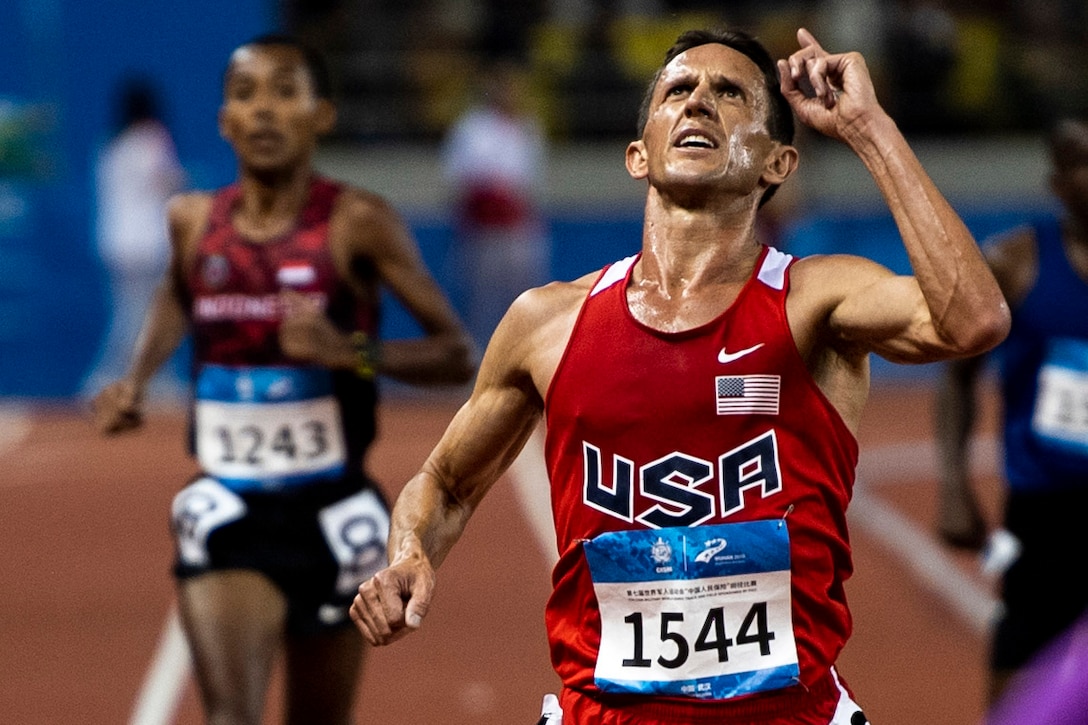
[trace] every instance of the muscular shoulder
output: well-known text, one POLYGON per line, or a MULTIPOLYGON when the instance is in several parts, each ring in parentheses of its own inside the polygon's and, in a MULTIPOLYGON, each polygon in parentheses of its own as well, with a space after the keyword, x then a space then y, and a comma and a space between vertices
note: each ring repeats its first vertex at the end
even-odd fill
MULTIPOLYGON (((799 351, 814 371, 824 362, 827 355, 851 359, 857 365, 871 348, 859 333, 858 320, 865 320, 867 325, 873 325, 872 321, 895 316, 880 308, 890 302, 899 286, 895 281, 897 277, 891 270, 867 258, 851 255, 836 254, 807 257, 795 262, 790 272, 790 286, 786 304, 790 329, 799 351)), ((888 318, 887 325, 901 324, 888 318)), ((910 278, 898 278, 906 283, 910 278)))
POLYGON ((820 312, 828 313, 853 292, 895 275, 888 268, 865 257, 843 254, 829 254, 803 257, 794 264, 790 272, 789 305, 794 308, 802 308, 819 316, 820 312))
POLYGON ((206 192, 190 192, 176 195, 170 200, 167 213, 171 240, 176 252, 187 255, 195 251, 196 246, 207 225, 213 202, 213 194, 206 192))
POLYGON ((353 278, 356 260, 365 259, 379 270, 390 265, 404 264, 406 259, 415 259, 418 255, 413 237, 405 221, 385 198, 375 193, 352 186, 344 186, 331 213, 329 228, 329 241, 331 252, 344 278, 353 278))
POLYGON ((514 325, 536 328, 546 324, 551 320, 577 314, 597 275, 591 274, 573 281, 551 283, 525 291, 515 300, 507 316, 514 325))
POLYGON ((168 210, 168 216, 171 224, 180 228, 184 228, 202 224, 206 221, 212 207, 213 195, 209 192, 188 192, 175 195, 170 199, 168 210))
POLYGON ((351 185, 344 185, 337 200, 335 214, 356 221, 379 220, 389 215, 396 216, 394 209, 384 197, 374 192, 351 185))
POLYGON ((404 222, 392 205, 383 197, 375 193, 354 186, 345 186, 337 199, 330 221, 335 241, 357 250, 379 246, 390 233, 403 227, 404 222))
POLYGON ((496 330, 485 356, 485 365, 490 359, 515 375, 528 375, 540 396, 544 395, 569 339, 583 302, 597 275, 592 274, 570 282, 555 282, 523 292, 513 303, 496 330))

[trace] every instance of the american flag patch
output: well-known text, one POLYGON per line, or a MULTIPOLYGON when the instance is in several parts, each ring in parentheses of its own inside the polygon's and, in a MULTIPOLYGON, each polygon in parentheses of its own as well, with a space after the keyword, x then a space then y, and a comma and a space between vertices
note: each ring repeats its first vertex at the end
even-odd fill
POLYGON ((752 413, 777 415, 779 411, 780 391, 781 379, 779 375, 743 375, 739 376, 715 376, 716 394, 716 411, 718 415, 752 414, 752 413))

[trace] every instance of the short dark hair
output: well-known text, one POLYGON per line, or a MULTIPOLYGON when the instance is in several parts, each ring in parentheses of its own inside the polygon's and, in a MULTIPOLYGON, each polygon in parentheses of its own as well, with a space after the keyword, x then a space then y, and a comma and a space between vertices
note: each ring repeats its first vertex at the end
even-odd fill
POLYGON ((762 72, 770 98, 771 106, 768 122, 768 130, 772 138, 786 144, 792 144, 794 135, 794 123, 792 111, 780 89, 776 63, 761 42, 744 31, 724 29, 685 30, 666 52, 663 62, 655 72, 645 91, 639 110, 637 134, 642 135, 648 119, 653 93, 666 66, 679 55, 695 47, 710 44, 720 44, 733 49, 751 59, 762 72))
MULTIPOLYGON (((740 30, 719 28, 690 30, 683 32, 666 52, 664 60, 655 72, 644 93, 640 106, 637 124, 638 137, 642 136, 648 121, 653 94, 664 70, 676 57, 690 49, 707 44, 720 44, 733 49, 751 59, 762 72, 770 103, 767 125, 768 134, 775 140, 786 145, 793 143, 795 128, 793 113, 788 102, 781 92, 777 66, 766 47, 752 35, 740 30)), ((760 201, 760 205, 766 203, 776 191, 777 185, 769 186, 760 201)))
POLYGON ((124 83, 120 90, 120 99, 117 111, 117 129, 121 130, 136 122, 151 120, 161 120, 161 115, 156 90, 151 81, 143 77, 129 77, 124 83))
MULTIPOLYGON (((304 66, 311 79, 317 97, 326 100, 332 100, 334 93, 332 78, 327 61, 322 53, 313 47, 303 42, 294 36, 284 33, 266 33, 255 37, 241 44, 238 48, 249 47, 285 47, 292 48, 298 51, 302 57, 304 66)), ((224 74, 224 81, 229 70, 229 65, 224 74)))

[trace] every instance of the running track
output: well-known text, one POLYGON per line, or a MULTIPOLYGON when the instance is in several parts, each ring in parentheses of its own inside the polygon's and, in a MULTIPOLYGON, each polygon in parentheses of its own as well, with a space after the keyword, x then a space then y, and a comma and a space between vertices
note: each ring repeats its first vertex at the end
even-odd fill
MULTIPOLYGON (((0 723, 110 725, 196 724, 201 720, 183 648, 171 626, 172 596, 167 514, 170 497, 193 468, 183 452, 183 417, 170 408, 153 411, 143 432, 109 440, 98 439, 78 409, 0 407, 0 723)), ((934 497, 931 390, 922 385, 876 388, 860 433, 863 455, 851 516, 857 573, 847 584, 857 628, 839 667, 875 725, 975 725, 981 718, 986 629, 993 607, 993 587, 978 574, 974 558, 942 550, 930 535, 934 497)), ((363 676, 358 722, 391 725, 528 725, 535 722, 542 694, 557 689, 545 648, 542 616, 552 558, 548 509, 540 500, 538 451, 531 446, 503 481, 497 484, 440 572, 437 597, 422 630, 397 644, 372 652, 363 676)), ((381 438, 368 467, 393 495, 424 458, 457 406, 454 398, 400 397, 387 401, 381 417, 381 438)), ((1001 488, 994 474, 993 395, 986 395, 988 407, 976 452, 989 514, 995 517, 1001 488)), ((272 691, 270 713, 278 713, 278 697, 272 691)))

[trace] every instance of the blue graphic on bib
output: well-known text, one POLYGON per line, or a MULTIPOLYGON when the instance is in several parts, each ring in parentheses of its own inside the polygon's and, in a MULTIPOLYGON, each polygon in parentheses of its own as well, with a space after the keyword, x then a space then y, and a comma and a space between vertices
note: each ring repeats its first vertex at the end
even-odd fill
POLYGON ((799 668, 792 623, 789 538, 784 520, 771 520, 695 527, 609 532, 583 544, 601 615, 601 641, 595 673, 595 684, 604 692, 724 699, 797 684, 799 668))
POLYGON ((332 382, 330 373, 323 368, 235 367, 212 365, 206 365, 201 368, 196 384, 196 398, 203 400, 242 403, 277 403, 308 400, 332 394, 332 382))
POLYGON ((646 581, 657 579, 696 579, 712 573, 717 576, 746 574, 765 571, 788 570, 790 563, 787 532, 782 521, 773 520, 697 527, 623 531, 604 533, 583 545, 595 582, 615 582, 646 581), (704 555, 715 548, 720 542, 725 542, 727 546, 709 556, 704 555), (729 531, 728 540, 718 533, 724 527, 729 531))

